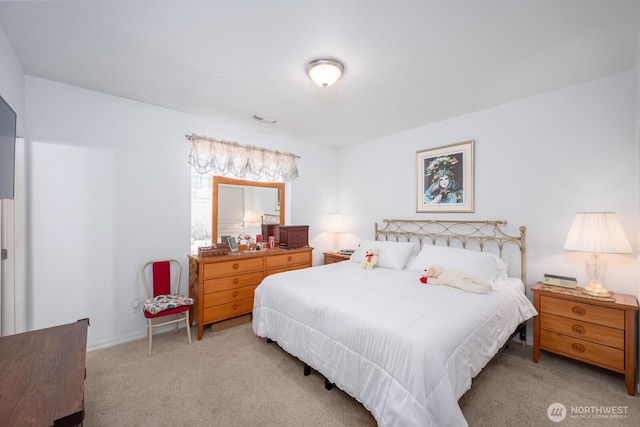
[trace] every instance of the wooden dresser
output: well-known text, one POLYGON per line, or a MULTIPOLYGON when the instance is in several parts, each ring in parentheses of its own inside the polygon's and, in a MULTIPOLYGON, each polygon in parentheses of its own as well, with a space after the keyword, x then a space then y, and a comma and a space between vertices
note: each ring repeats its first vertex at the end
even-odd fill
POLYGON ((636 320, 638 304, 634 296, 614 293, 609 301, 592 298, 582 294, 582 287, 574 290, 555 288, 539 283, 532 288, 534 295, 534 305, 539 314, 534 319, 534 338, 533 361, 538 362, 540 350, 545 350, 624 374, 628 394, 634 396, 636 320))
POLYGON ((199 257, 195 255, 189 255, 189 296, 195 299, 190 318, 198 324, 198 340, 202 339, 204 325, 210 324, 235 317, 251 313, 253 308, 253 297, 255 288, 259 285, 264 277, 275 273, 305 268, 312 266, 312 254, 313 248, 309 247, 294 249, 281 249, 267 250, 251 253, 238 253, 225 256, 199 257))
POLYGON ((0 426, 75 426, 82 425, 84 417, 84 388, 87 339, 89 319, 81 319, 73 323, 6 336, 0 339, 0 426))

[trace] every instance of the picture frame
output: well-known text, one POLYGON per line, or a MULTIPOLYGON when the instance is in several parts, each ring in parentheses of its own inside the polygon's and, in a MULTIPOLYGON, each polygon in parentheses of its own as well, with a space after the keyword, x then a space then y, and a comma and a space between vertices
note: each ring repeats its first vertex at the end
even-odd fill
POLYGON ((474 140, 462 142, 439 147, 416 151, 416 212, 420 213, 447 212, 474 212, 474 140))
POLYGON ((231 252, 238 252, 238 246, 235 237, 231 236, 227 236, 227 242, 229 246, 231 252))

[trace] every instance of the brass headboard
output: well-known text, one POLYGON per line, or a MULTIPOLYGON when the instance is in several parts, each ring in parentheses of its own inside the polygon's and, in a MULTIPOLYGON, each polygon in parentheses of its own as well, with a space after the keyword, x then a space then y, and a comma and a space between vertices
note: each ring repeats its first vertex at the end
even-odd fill
POLYGON ((473 221, 451 220, 409 220, 383 219, 383 226, 379 228, 378 223, 374 223, 374 240, 409 241, 418 242, 421 248, 424 244, 452 246, 483 251, 494 251, 505 260, 506 254, 504 250, 507 245, 514 245, 519 252, 520 276, 522 281, 526 286, 526 226, 519 227, 520 236, 512 235, 506 233, 503 228, 507 226, 507 221, 473 221))

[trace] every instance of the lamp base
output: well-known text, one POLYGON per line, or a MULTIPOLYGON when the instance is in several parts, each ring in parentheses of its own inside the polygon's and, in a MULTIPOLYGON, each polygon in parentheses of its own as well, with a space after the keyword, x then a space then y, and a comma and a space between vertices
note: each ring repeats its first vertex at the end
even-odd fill
POLYGON ((608 297, 612 295, 612 292, 609 291, 604 288, 600 282, 594 282, 592 281, 589 286, 583 289, 583 293, 587 294, 588 295, 599 297, 608 297))

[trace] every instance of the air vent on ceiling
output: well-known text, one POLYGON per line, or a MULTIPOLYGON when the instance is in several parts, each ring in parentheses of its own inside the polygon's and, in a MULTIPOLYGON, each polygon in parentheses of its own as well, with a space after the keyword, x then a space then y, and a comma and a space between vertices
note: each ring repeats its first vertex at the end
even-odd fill
POLYGON ((253 115, 253 119, 262 123, 273 125, 277 122, 275 121, 277 120, 269 118, 261 116, 255 115, 253 115))

